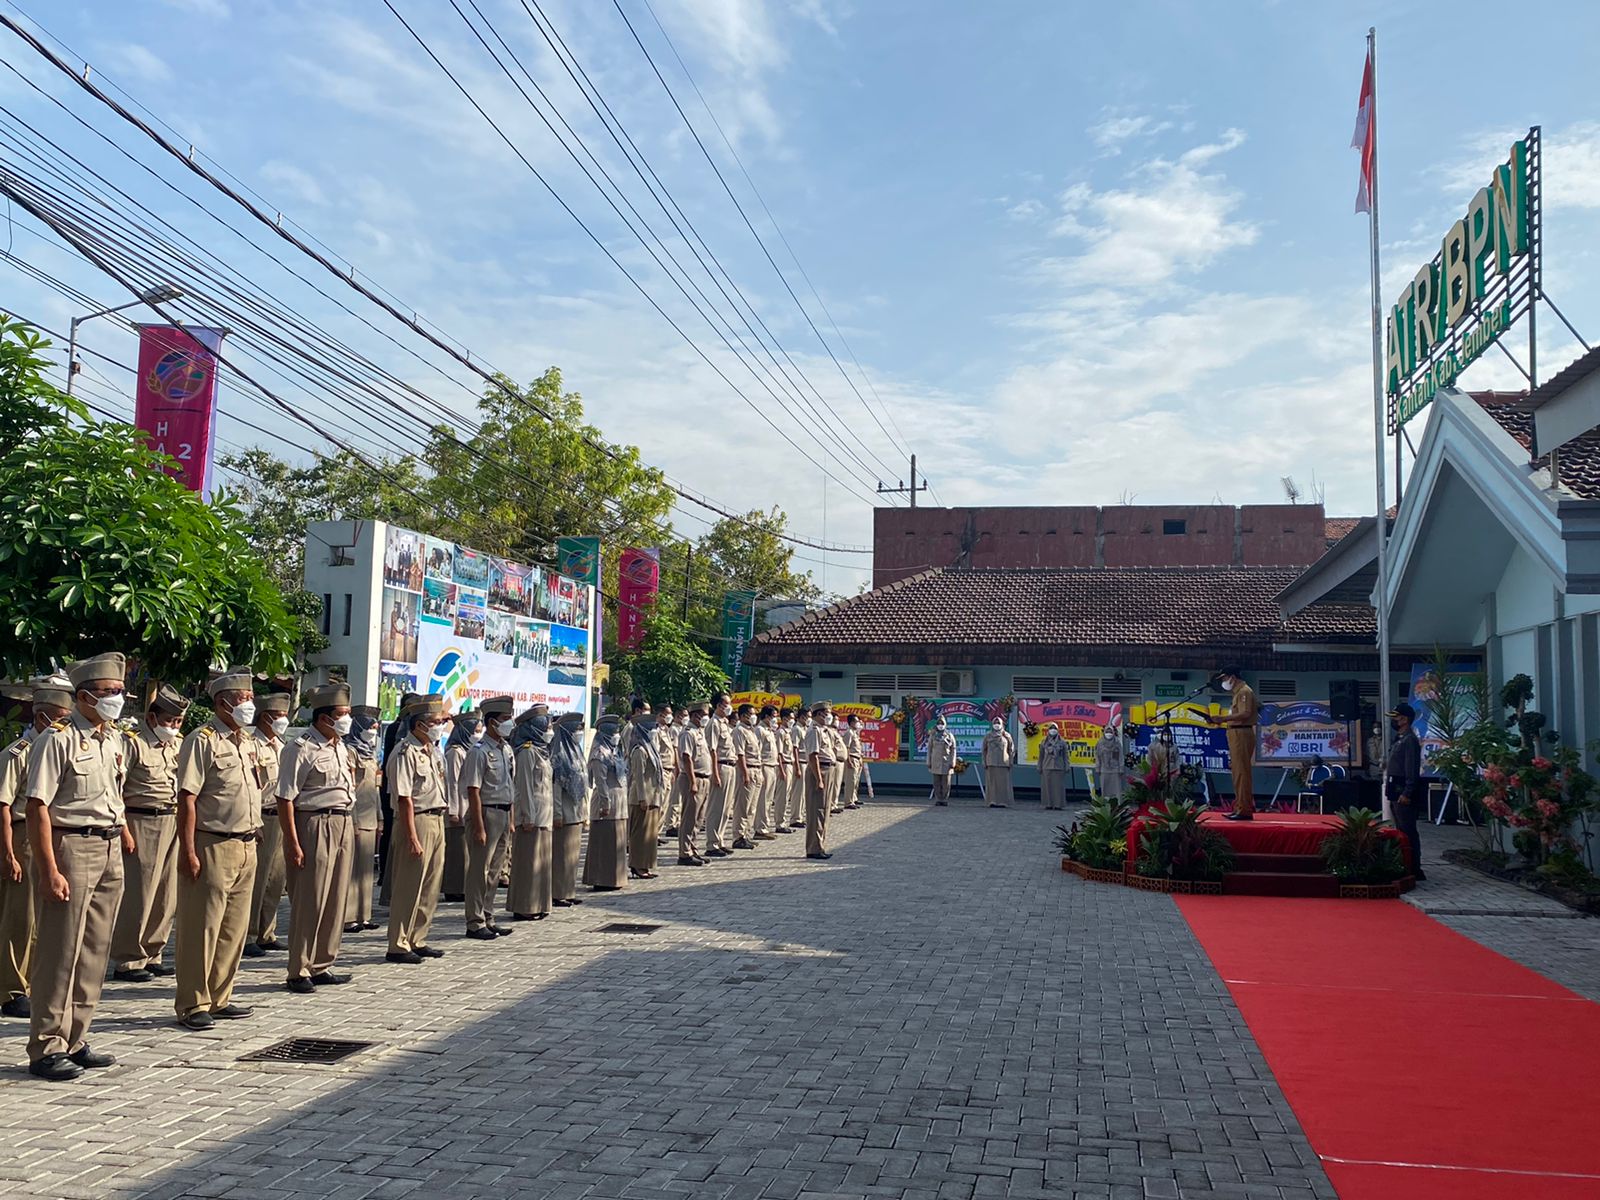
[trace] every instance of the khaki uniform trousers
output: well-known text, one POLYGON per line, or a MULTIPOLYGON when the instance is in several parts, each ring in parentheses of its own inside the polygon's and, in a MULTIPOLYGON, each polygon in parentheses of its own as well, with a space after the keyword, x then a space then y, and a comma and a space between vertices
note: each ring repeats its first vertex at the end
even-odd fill
POLYGON ((760 784, 753 807, 753 832, 757 834, 771 834, 776 823, 774 819, 774 802, 777 768, 772 765, 763 765, 760 769, 760 784))
POLYGON ((933 789, 933 797, 935 801, 948 803, 950 798, 952 775, 948 773, 934 774, 932 777, 933 789))
POLYGON ((494 925, 494 911, 500 879, 509 866, 512 841, 511 813, 509 807, 496 807, 485 805, 482 810, 486 844, 479 846, 469 824, 466 830, 465 907, 466 925, 469 931, 494 925))
POLYGON ((1257 731, 1253 728, 1239 730, 1229 729, 1227 735, 1234 792, 1234 811, 1241 813, 1254 813, 1254 789, 1253 768, 1257 731))
POLYGON ((177 854, 177 818, 175 813, 153 815, 129 812, 125 818, 135 840, 136 856, 124 863, 124 891, 114 927, 111 945, 111 961, 117 969, 132 970, 159 963, 171 932, 176 902, 177 854))
POLYGON ((845 768, 843 762, 837 762, 828 769, 825 775, 827 794, 827 811, 832 812, 838 812, 840 805, 840 796, 845 768))
POLYGON ((375 859, 379 834, 376 829, 354 829, 352 835, 352 863, 345 910, 345 925, 370 923, 372 918, 375 877, 375 859))
POLYGON ((797 767, 789 782, 789 792, 787 801, 788 813, 788 824, 796 825, 803 821, 806 803, 807 783, 803 767, 797 767))
POLYGON ((758 765, 747 769, 744 781, 735 781, 735 804, 730 829, 734 838, 749 840, 753 831, 754 811, 759 803, 763 784, 762 768, 758 765))
POLYGON ((668 789, 666 806, 663 817, 663 828, 672 828, 678 826, 682 805, 684 791, 688 789, 681 769, 674 773, 671 783, 668 789))
POLYGON ((277 945, 278 910, 286 889, 286 877, 282 846, 282 832, 277 813, 273 811, 262 815, 263 826, 257 853, 257 871, 252 893, 249 939, 265 946, 277 945))
POLYGON ((680 781, 683 785, 682 808, 680 816, 678 840, 678 852, 680 858, 698 857, 695 835, 696 824, 699 812, 705 803, 710 782, 708 776, 688 775, 680 772, 680 781))
POLYGON ((442 811, 415 814, 415 828, 422 852, 419 858, 411 854, 398 828, 391 849, 393 891, 388 926, 389 952, 403 953, 426 945, 433 918, 440 896, 444 851, 444 815, 442 811))
POLYGON ((22 868, 22 879, 16 883, 0 878, 0 1002, 27 995, 30 964, 33 949, 36 907, 33 886, 34 871, 25 821, 14 821, 11 826, 14 854, 22 868))
POLYGON ((301 867, 286 871, 291 905, 288 939, 287 979, 310 977, 330 970, 338 955, 342 937, 353 850, 353 833, 350 813, 330 812, 298 812, 294 814, 296 836, 305 859, 301 867))
POLYGON ((841 806, 848 806, 856 802, 857 794, 859 789, 860 767, 847 762, 843 767, 840 792, 837 803, 841 806))
POLYGON ((123 859, 120 836, 105 838, 54 830, 52 836, 57 867, 69 882, 69 899, 64 903, 51 897, 41 873, 34 869, 36 936, 30 974, 31 1028, 28 1051, 30 1062, 55 1053, 74 1053, 83 1047, 99 999, 109 959, 110 938, 123 885, 123 859))
POLYGON ((191 880, 180 871, 177 887, 177 909, 174 941, 176 982, 175 1010, 180 1019, 196 1011, 212 1012, 230 1004, 249 927, 257 866, 258 843, 250 839, 226 838, 197 830, 193 838, 200 867, 199 879, 191 880))
POLYGON ((707 851, 727 849, 729 820, 736 801, 739 788, 737 765, 720 763, 720 781, 711 783, 705 815, 705 831, 707 851))
POLYGON ((822 782, 817 782, 812 768, 808 767, 806 773, 806 851, 808 855, 826 853, 827 849, 826 838, 830 791, 829 784, 832 768, 823 767, 822 782))

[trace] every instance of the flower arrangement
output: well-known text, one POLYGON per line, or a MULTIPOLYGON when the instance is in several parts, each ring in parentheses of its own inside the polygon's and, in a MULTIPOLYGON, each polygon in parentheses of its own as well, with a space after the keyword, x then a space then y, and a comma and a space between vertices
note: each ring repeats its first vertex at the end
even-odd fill
POLYGON ((1143 876, 1188 880, 1220 881, 1233 865, 1234 851, 1226 839, 1217 831, 1200 824, 1198 807, 1182 801, 1170 801, 1153 806, 1145 815, 1139 842, 1138 871, 1143 876))
POLYGON ((1384 834, 1385 826, 1381 819, 1366 808, 1349 808, 1337 813, 1338 827, 1323 840, 1320 851, 1329 872, 1346 884, 1385 884, 1400 879, 1408 873, 1408 868, 1398 839, 1384 834))
POLYGON ((1023 731, 1026 737, 1032 738, 1038 735, 1040 731, 1040 727, 1036 722, 1028 721, 1023 724, 1023 731))
POLYGON ((1080 819, 1069 828, 1058 826, 1054 845, 1068 858, 1100 870, 1118 870, 1122 868, 1127 851, 1127 833, 1132 817, 1132 807, 1120 800, 1102 797, 1093 801, 1080 819))
POLYGON ((954 774, 959 776, 965 773, 972 765, 971 763, 966 760, 958 758, 954 763, 952 769, 954 774))

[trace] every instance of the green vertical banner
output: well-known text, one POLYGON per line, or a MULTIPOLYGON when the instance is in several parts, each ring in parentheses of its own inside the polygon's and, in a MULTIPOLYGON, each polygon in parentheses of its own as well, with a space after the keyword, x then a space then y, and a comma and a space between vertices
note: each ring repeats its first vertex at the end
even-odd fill
POLYGON ((560 537, 557 543, 558 568, 560 573, 581 583, 596 587, 601 584, 600 555, 600 539, 596 537, 560 537))
POLYGON ((732 591, 725 593, 722 609, 722 668, 736 690, 742 688, 748 683, 748 673, 744 663, 746 647, 753 633, 756 593, 752 591, 732 591))

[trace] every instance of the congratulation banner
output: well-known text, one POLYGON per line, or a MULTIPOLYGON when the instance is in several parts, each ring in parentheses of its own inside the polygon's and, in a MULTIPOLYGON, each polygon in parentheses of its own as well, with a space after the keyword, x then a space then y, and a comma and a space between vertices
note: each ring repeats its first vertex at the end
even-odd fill
POLYGON ((744 654, 748 642, 753 633, 755 592, 746 590, 725 592, 722 609, 722 638, 721 665, 728 679, 736 686, 745 682, 744 654))
MULTIPOLYGON (((1146 702, 1129 707, 1128 726, 1135 750, 1145 756, 1159 729, 1168 726, 1169 720, 1174 742, 1183 761, 1202 765, 1206 771, 1228 771, 1230 762, 1225 729, 1207 724, 1206 718, 1214 708, 1193 702, 1172 706, 1156 702, 1146 702)), ((1221 708, 1214 709, 1220 715, 1221 708)))
MULTIPOLYGON (((1433 773, 1431 765, 1434 755, 1444 747, 1444 730, 1437 728, 1433 717, 1432 704, 1446 685, 1433 663, 1418 663, 1413 664, 1410 683, 1410 702, 1416 711, 1414 729, 1421 742, 1423 764, 1426 773, 1433 773)), ((1473 684, 1480 671, 1473 663, 1459 662, 1450 664, 1448 670, 1457 706, 1461 712, 1461 732, 1475 724, 1479 718, 1476 688, 1473 684)))
POLYGON ((732 694, 731 701, 736 709, 741 705, 748 703, 759 711, 762 707, 769 706, 776 708, 781 712, 787 709, 799 709, 804 701, 799 694, 773 693, 758 691, 740 691, 732 694))
POLYGON ((993 719, 1004 718, 1004 705, 1000 699, 925 699, 919 703, 913 714, 913 727, 917 757, 925 760, 928 744, 928 735, 938 715, 944 715, 949 730, 955 738, 959 756, 966 761, 981 762, 982 743, 993 719))
POLYGON ((167 471, 206 500, 211 494, 213 459, 212 446, 216 415, 216 360, 223 334, 216 329, 145 324, 139 328, 140 343, 135 383, 135 423, 151 449, 177 459, 178 466, 167 471))
POLYGON ((596 587, 600 586, 600 539, 596 537, 560 537, 557 542, 558 569, 561 574, 580 583, 596 587))
MULTIPOLYGON (((1264 764, 1308 763, 1318 755, 1330 764, 1344 764, 1351 747, 1347 723, 1333 720, 1326 702, 1293 702, 1285 704, 1263 704, 1260 711, 1258 731, 1257 761, 1264 764)), ((1359 756, 1355 756, 1351 765, 1360 765, 1359 756)))
POLYGON ((1037 764, 1040 746, 1050 725, 1058 728, 1069 749, 1069 763, 1074 766, 1094 767, 1094 747, 1106 726, 1122 718, 1122 705, 1117 702, 1018 700, 1018 708, 1023 727, 1022 762, 1037 764), (1034 733, 1027 732, 1030 725, 1035 727, 1034 733))
POLYGON ((659 548, 626 548, 619 557, 618 608, 617 620, 619 648, 625 652, 636 649, 642 640, 644 631, 643 620, 657 598, 660 577, 659 548))
POLYGON ((899 762, 900 727, 892 721, 892 710, 878 703, 836 703, 832 709, 841 722, 854 714, 859 721, 864 760, 868 762, 899 762))

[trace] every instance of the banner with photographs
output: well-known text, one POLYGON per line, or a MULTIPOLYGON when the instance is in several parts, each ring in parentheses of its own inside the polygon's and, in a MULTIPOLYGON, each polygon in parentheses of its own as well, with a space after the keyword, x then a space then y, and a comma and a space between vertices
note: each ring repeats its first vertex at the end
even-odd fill
POLYGON ((587 709, 592 658, 593 588, 544 567, 519 563, 396 527, 387 527, 383 540, 381 612, 378 628, 380 663, 379 706, 385 720, 394 717, 403 692, 443 693, 452 712, 474 708, 491 695, 512 695, 519 710, 534 703, 546 703, 559 712, 587 709))

